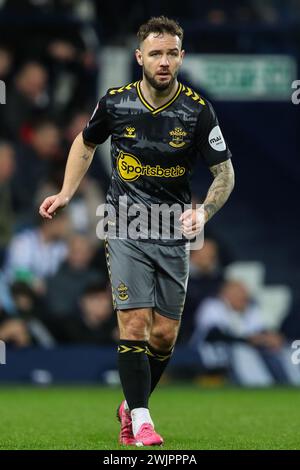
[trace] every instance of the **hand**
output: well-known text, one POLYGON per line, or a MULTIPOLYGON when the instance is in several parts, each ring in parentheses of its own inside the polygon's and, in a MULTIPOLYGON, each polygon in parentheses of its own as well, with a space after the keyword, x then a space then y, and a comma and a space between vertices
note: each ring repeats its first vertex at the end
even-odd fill
POLYGON ((52 219, 56 214, 56 212, 60 209, 64 208, 68 203, 69 202, 69 198, 60 193, 57 194, 52 196, 47 197, 43 202, 40 207, 39 210, 40 215, 44 218, 52 219))
POLYGON ((249 342, 254 346, 259 347, 263 347, 274 351, 278 350, 283 346, 284 340, 283 336, 278 333, 274 332, 262 332, 264 333, 259 333, 252 336, 248 338, 249 342))
POLYGON ((19 319, 9 319, 4 322, 1 326, 0 333, 0 337, 3 341, 12 343, 18 347, 25 347, 30 345, 31 340, 26 324, 23 320, 19 319))
POLYGON ((199 209, 189 209, 184 212, 179 219, 182 223, 182 231, 186 238, 192 238, 201 233, 207 220, 207 215, 202 207, 199 209))
POLYGON ((265 335, 265 347, 266 347, 271 350, 276 351, 281 349, 283 345, 284 341, 284 339, 282 335, 275 332, 267 332, 265 335))

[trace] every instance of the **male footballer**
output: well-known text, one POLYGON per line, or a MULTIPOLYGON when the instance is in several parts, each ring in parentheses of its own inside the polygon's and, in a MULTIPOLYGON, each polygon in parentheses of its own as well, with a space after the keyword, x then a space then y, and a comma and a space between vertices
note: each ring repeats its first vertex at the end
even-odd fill
MULTIPOLYGON (((118 219, 120 198, 127 197, 128 207, 143 206, 149 214, 154 205, 165 204, 168 208, 177 203, 183 209, 191 202, 190 177, 198 156, 205 161, 214 177, 202 207, 204 218, 199 217, 199 209, 184 209, 179 219, 182 237, 161 238, 154 229, 155 236, 151 237, 152 231, 141 232, 141 237, 106 237, 107 264, 111 282, 114 306, 117 312, 120 337, 118 349, 118 367, 125 399, 118 408, 118 418, 121 424, 120 441, 122 445, 150 446, 163 444, 163 438, 156 432, 149 410, 149 397, 157 385, 171 357, 178 333, 185 299, 189 265, 189 239, 202 230, 204 225, 226 202, 234 186, 234 173, 230 158, 231 154, 221 132, 216 115, 210 103, 193 90, 176 79, 184 57, 182 46, 183 30, 176 21, 162 16, 150 20, 139 28, 136 58, 143 71, 141 80, 118 88, 111 88, 100 100, 88 124, 73 142, 66 166, 64 181, 60 193, 46 198, 40 207, 40 216, 51 219, 57 211, 69 203, 91 163, 96 146, 102 143, 110 136, 112 169, 111 183, 107 195, 107 202, 114 210, 116 218, 110 221, 111 225, 118 225, 118 219)), ((170 218, 170 225, 176 222, 170 218)))

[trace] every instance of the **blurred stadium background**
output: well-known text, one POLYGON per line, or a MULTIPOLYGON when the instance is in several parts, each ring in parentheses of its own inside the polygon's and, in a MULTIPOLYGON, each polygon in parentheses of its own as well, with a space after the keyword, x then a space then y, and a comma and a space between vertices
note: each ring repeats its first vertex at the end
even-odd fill
MULTIPOLYGON (((6 84, 6 104, 0 104, 0 338, 6 343, 6 365, 0 365, 0 383, 5 384, 41 385, 72 384, 92 384, 119 387, 115 348, 117 337, 102 243, 95 236, 95 209, 103 200, 109 181, 109 142, 98 148, 91 170, 67 210, 49 224, 39 218, 37 209, 43 197, 59 190, 70 144, 87 122, 99 97, 110 87, 123 85, 139 78, 140 73, 133 54, 136 44, 135 34, 139 25, 150 17, 162 14, 176 18, 185 30, 184 48, 187 54, 179 79, 212 100, 231 150, 236 174, 236 187, 228 203, 207 226, 205 248, 191 255, 191 273, 183 322, 177 348, 163 381, 169 384, 184 381, 202 387, 218 387, 236 385, 244 387, 300 386, 300 369, 291 343, 300 338, 300 262, 299 245, 300 233, 298 205, 300 176, 299 106, 292 103, 292 82, 299 77, 300 43, 300 2, 296 0, 206 0, 178 2, 152 1, 112 2, 53 0, 0 1, 0 79, 6 84)), ((199 164, 193 179, 194 201, 202 201, 211 180, 209 172, 199 164)))

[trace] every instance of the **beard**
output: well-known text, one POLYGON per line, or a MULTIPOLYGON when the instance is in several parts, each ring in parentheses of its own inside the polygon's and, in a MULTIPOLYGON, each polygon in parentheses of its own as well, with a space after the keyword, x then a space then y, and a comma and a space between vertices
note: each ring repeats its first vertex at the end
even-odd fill
POLYGON ((143 67, 143 73, 145 78, 148 82, 155 90, 160 91, 164 91, 168 89, 168 88, 172 88, 173 85, 177 77, 178 72, 175 72, 174 75, 173 74, 168 82, 160 82, 155 79, 153 75, 152 77, 143 67))

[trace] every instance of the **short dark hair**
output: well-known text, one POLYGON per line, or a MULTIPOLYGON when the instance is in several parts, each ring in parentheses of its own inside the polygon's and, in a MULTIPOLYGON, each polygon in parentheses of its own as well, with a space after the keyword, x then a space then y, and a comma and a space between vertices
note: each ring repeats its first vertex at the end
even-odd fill
POLYGON ((139 44, 146 39, 150 33, 154 33, 161 34, 165 33, 169 34, 173 36, 178 36, 182 43, 184 34, 183 30, 177 21, 166 17, 167 16, 161 16, 155 17, 150 18, 147 22, 141 25, 137 33, 139 44))
POLYGON ((96 281, 93 281, 87 285, 84 289, 82 293, 82 297, 84 297, 97 294, 99 293, 108 292, 108 285, 106 281, 102 279, 98 278, 100 279, 96 281))

